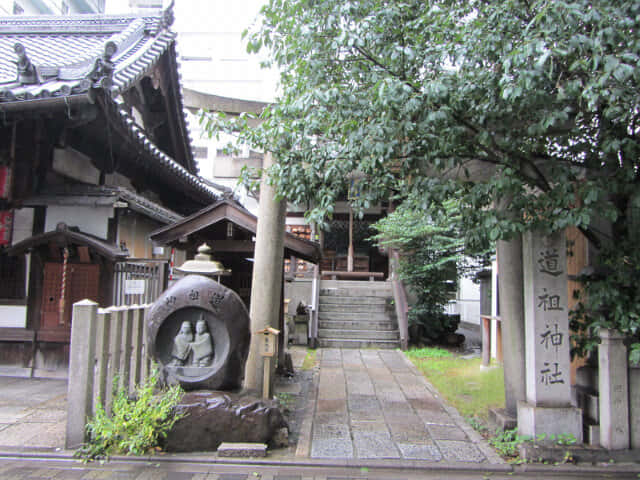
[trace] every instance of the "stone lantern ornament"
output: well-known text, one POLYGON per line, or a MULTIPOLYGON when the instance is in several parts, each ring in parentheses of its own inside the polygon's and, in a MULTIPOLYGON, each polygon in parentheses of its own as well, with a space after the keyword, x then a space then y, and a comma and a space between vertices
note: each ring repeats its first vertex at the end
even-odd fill
POLYGON ((211 260, 210 248, 203 243, 195 257, 176 269, 186 275, 163 293, 147 312, 147 339, 150 355, 160 366, 165 382, 170 385, 179 384, 186 390, 204 389, 221 390, 233 390, 241 387, 250 343, 250 324, 249 315, 243 302, 235 292, 212 279, 231 274, 220 262, 211 260))

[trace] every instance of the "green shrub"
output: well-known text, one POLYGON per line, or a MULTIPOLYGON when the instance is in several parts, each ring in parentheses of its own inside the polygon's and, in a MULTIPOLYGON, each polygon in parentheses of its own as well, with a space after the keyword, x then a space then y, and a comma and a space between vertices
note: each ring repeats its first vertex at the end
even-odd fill
MULTIPOLYGON (((178 385, 165 389, 158 389, 158 374, 155 370, 143 385, 137 386, 135 398, 129 398, 126 388, 118 387, 114 388, 114 396, 110 416, 105 410, 102 404, 99 400, 95 415, 87 424, 89 442, 78 451, 77 455, 89 460, 117 454, 126 454, 141 455, 159 447, 162 440, 181 416, 176 414, 175 409, 184 392, 178 385)), ((114 385, 119 383, 115 378, 114 385)))

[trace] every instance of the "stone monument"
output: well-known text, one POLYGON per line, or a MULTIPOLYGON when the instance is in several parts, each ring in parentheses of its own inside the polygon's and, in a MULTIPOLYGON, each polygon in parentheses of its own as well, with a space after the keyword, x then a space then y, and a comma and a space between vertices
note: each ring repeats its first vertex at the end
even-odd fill
POLYGON ((180 384, 185 390, 206 389, 218 389, 231 390, 241 387, 250 339, 248 312, 239 296, 233 291, 213 280, 201 275, 188 275, 174 284, 159 297, 147 314, 147 339, 151 357, 159 363, 164 380, 169 384, 180 384))
POLYGON ((525 323, 526 401, 518 402, 517 413, 519 434, 527 436, 573 434, 579 444, 583 442, 582 411, 571 405, 570 378, 570 343, 568 317, 568 295, 566 265, 566 243, 564 233, 546 235, 536 232, 528 232, 523 237, 523 260, 525 323))
POLYGON ((178 420, 166 438, 166 448, 170 451, 203 451, 214 450, 223 442, 258 442, 280 447, 288 432, 286 423, 276 403, 239 392, 242 385, 251 337, 249 315, 243 302, 235 292, 209 277, 218 277, 231 274, 218 263, 210 260, 208 247, 202 245, 194 260, 186 262, 179 270, 188 273, 198 272, 203 274, 190 274, 181 279, 163 293, 147 312, 147 342, 150 357, 158 363, 164 382, 171 385, 178 384, 188 391, 176 409, 185 416, 178 420))

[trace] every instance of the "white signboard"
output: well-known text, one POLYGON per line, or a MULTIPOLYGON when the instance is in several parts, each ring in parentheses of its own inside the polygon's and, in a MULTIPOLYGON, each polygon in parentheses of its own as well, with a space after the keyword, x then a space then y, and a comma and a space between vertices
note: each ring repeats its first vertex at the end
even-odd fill
POLYGON ((144 294, 145 292, 145 280, 139 279, 140 280, 134 279, 126 279, 125 282, 125 294, 133 295, 144 294))

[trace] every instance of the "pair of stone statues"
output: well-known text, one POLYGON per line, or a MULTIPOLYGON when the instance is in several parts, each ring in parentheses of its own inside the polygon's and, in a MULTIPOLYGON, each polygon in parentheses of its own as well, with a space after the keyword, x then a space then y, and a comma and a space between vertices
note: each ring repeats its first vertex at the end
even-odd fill
POLYGON ((179 332, 174 339, 174 343, 171 355, 172 359, 169 365, 174 366, 208 367, 212 364, 214 351, 212 339, 207 327, 206 321, 201 317, 196 323, 196 329, 195 338, 190 321, 183 321, 179 332))

